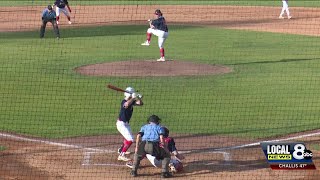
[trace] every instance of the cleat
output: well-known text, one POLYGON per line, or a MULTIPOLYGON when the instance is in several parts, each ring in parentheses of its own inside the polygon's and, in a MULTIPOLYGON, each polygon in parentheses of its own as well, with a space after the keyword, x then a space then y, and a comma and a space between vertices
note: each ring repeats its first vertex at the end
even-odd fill
POLYGON ((158 62, 162 62, 166 61, 164 57, 159 58, 161 59, 157 59, 158 62))
POLYGON ((146 41, 140 45, 146 46, 150 46, 150 43, 147 41, 146 41))
POLYGON ((67 23, 71 25, 73 23, 70 21, 67 23))
POLYGON ((126 161, 131 161, 131 159, 124 156, 119 155, 118 157, 118 161, 123 161, 128 162, 126 161))
POLYGON ((133 167, 133 162, 132 161, 128 161, 126 164, 126 166, 132 169, 133 167))
POLYGON ((137 176, 137 172, 135 171, 131 171, 130 174, 132 177, 136 177, 137 176))
MULTIPOLYGON (((121 149, 120 147, 117 151, 120 156, 121 153, 121 149)), ((129 151, 125 152, 122 152, 126 155, 132 154, 130 153, 132 152, 127 152, 129 151)))
POLYGON ((284 19, 284 17, 283 16, 279 16, 279 19, 284 19))
POLYGON ((291 19, 292 17, 293 16, 288 16, 288 19, 291 19))

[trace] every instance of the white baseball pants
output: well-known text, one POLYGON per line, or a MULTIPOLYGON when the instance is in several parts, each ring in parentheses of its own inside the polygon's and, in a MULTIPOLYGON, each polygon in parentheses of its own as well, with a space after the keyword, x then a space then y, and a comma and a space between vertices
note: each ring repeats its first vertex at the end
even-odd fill
POLYGON ((60 15, 60 11, 66 15, 68 17, 70 17, 69 12, 66 8, 62 8, 56 7, 56 16, 59 16, 60 15))
POLYGON ((149 28, 147 31, 147 33, 151 33, 156 36, 158 37, 158 45, 160 49, 163 48, 163 45, 165 41, 169 34, 168 32, 163 31, 155 29, 149 28))
POLYGON ((280 15, 280 16, 284 16, 283 15, 286 10, 287 16, 290 16, 289 8, 288 3, 286 0, 282 0, 283 5, 282 8, 280 15))
POLYGON ((118 119, 116 125, 117 129, 121 134, 127 141, 132 141, 133 143, 134 139, 132 133, 131 128, 129 124, 119 120, 118 119))

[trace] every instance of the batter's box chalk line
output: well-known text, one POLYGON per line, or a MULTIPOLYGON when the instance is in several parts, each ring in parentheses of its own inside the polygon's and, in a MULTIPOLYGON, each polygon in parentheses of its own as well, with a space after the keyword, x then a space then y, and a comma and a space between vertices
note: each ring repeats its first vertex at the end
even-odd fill
MULTIPOLYGON (((91 158, 94 154, 109 153, 114 153, 117 151, 105 151, 97 150, 93 152, 84 152, 84 158, 83 156, 82 166, 108 166, 121 167, 126 165, 122 165, 113 163, 91 163, 91 158)), ((209 153, 222 154, 224 159, 224 164, 220 164, 223 165, 231 165, 231 158, 230 153, 222 151, 212 151, 210 152, 202 152, 205 153, 209 153)), ((181 154, 190 153, 192 153, 192 151, 180 151, 181 154)), ((207 163, 203 165, 211 165, 214 163, 207 163)))

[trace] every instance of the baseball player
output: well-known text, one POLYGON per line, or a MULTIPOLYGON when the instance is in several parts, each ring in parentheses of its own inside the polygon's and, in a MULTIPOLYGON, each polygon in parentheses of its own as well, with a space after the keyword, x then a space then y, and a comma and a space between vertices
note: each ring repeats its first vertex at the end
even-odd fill
POLYGON ((43 38, 45 33, 46 26, 48 22, 52 23, 55 35, 56 35, 57 39, 61 38, 60 37, 59 29, 57 24, 56 21, 56 14, 51 5, 48 5, 46 9, 43 10, 42 15, 42 24, 40 30, 40 38, 43 38))
POLYGON ((54 6, 56 6, 56 10, 57 24, 59 24, 60 11, 64 13, 67 17, 68 19, 68 23, 71 24, 72 24, 70 14, 69 16, 69 11, 71 14, 71 9, 69 5, 68 0, 56 0, 53 5, 54 6), (66 8, 67 5, 68 11, 66 8))
MULTIPOLYGON (((175 145, 174 139, 171 137, 169 137, 169 129, 165 127, 163 127, 164 131, 164 140, 168 148, 168 149, 172 156, 171 157, 169 165, 169 168, 172 173, 176 173, 182 171, 183 169, 183 165, 181 161, 182 160, 185 158, 182 154, 179 153, 175 145)), ((161 168, 162 161, 158 159, 154 156, 149 154, 146 154, 147 159, 151 162, 152 165, 158 168, 161 168)), ((131 168, 133 167, 133 163, 134 162, 130 161, 126 163, 127 168, 128 167, 131 168)))
POLYGON ((117 129, 121 134, 124 138, 123 144, 122 145, 118 150, 119 155, 118 158, 119 161, 128 161, 132 160, 126 157, 127 151, 130 147, 134 140, 129 122, 133 114, 133 106, 143 106, 142 95, 136 93, 133 87, 128 87, 125 89, 126 91, 124 94, 125 98, 122 100, 121 105, 119 116, 117 121, 116 124, 117 129))
POLYGON ((165 61, 165 51, 163 45, 167 38, 169 33, 168 34, 168 29, 166 21, 160 9, 156 9, 154 14, 156 17, 156 19, 152 20, 149 19, 149 27, 147 31, 147 39, 144 43, 140 44, 144 46, 149 46, 150 44, 152 34, 156 35, 158 38, 158 45, 160 49, 160 54, 161 58, 156 61, 165 61))
POLYGON ((162 166, 162 170, 161 177, 164 178, 168 178, 172 176, 172 175, 169 171, 170 153, 168 149, 167 148, 164 138, 165 131, 164 130, 159 124, 161 119, 157 116, 155 115, 151 115, 148 119, 149 123, 141 127, 141 128, 137 136, 136 143, 133 166, 131 172, 131 176, 135 177, 138 175, 137 172, 138 169, 140 164, 140 161, 148 154, 155 156, 156 158, 161 160, 162 166))
POLYGON ((284 17, 283 17, 285 10, 287 14, 287 18, 290 19, 293 17, 291 16, 290 15, 288 3, 288 0, 282 0, 282 8, 281 12, 279 16, 279 19, 284 19, 284 17))

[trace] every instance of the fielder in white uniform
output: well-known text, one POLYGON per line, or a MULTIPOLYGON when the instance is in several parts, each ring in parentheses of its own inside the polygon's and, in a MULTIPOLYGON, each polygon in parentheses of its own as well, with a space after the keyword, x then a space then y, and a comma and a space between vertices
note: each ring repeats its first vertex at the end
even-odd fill
POLYGON ((288 20, 289 19, 293 18, 292 17, 291 15, 290 17, 290 13, 288 4, 288 0, 282 0, 282 8, 281 12, 279 16, 279 19, 284 19, 283 14, 284 16, 285 11, 286 12, 288 20))

